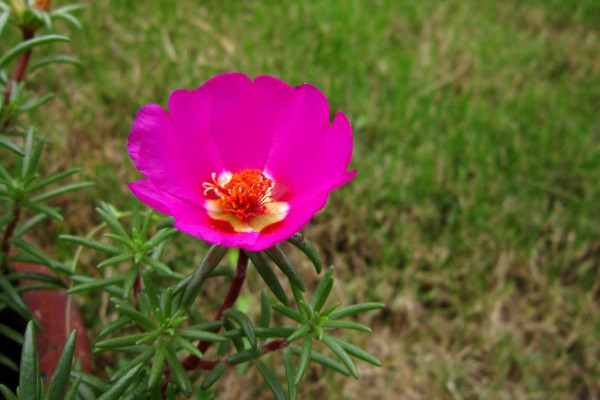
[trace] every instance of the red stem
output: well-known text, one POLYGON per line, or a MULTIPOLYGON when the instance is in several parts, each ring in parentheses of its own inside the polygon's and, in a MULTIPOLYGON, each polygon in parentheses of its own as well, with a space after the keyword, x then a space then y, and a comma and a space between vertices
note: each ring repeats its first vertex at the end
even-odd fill
MULTIPOLYGON (((239 249, 238 259, 235 276, 232 278, 228 292, 216 315, 214 320, 217 321, 221 319, 225 311, 233 306, 238 298, 245 279, 248 263, 248 258, 245 252, 241 249, 239 249)), ((201 360, 193 355, 189 355, 182 363, 182 365, 186 370, 190 370, 199 367, 201 360)), ((203 354, 209 349, 213 342, 201 341, 198 345, 198 348, 203 354)), ((218 332, 220 328, 216 328, 213 332, 218 332)))
POLYGON ((8 260, 11 249, 11 245, 10 241, 13 235, 15 229, 20 217, 21 210, 20 205, 16 203, 13 209, 13 216, 6 228, 3 238, 2 237, 1 249, 3 256, 2 262, 0 266, 0 272, 4 272, 8 266, 8 260))
MULTIPOLYGON (((7 105, 10 101, 12 91, 14 84, 19 82, 23 79, 31 54, 32 50, 30 49, 21 54, 18 61, 12 76, 6 87, 4 95, 4 104, 7 105)), ((23 41, 24 42, 33 38, 35 34, 33 31, 26 29, 22 29, 23 41)))

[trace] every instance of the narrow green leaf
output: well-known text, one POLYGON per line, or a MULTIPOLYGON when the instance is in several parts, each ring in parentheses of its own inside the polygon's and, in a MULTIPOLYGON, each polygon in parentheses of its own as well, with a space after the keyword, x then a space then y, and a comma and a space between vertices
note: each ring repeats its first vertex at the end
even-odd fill
POLYGON ((269 327, 270 323, 271 313, 271 300, 266 290, 263 289, 261 292, 261 309, 259 326, 264 328, 269 327))
POLYGON ((123 288, 121 296, 123 298, 128 298, 138 278, 139 268, 133 267, 128 269, 125 273, 125 279, 123 283, 123 288))
POLYGON ((64 219, 61 214, 57 210, 57 209, 46 205, 41 203, 28 200, 23 203, 24 206, 33 210, 39 213, 41 213, 51 218, 59 221, 63 221, 64 219))
POLYGON ((65 36, 59 35, 45 35, 30 39, 22 42, 5 53, 0 59, 0 69, 4 68, 8 63, 17 57, 22 53, 35 47, 38 46, 54 42, 69 42, 69 38, 65 36))
POLYGON ((333 267, 329 267, 324 275, 321 279, 311 298, 310 303, 311 308, 316 312, 319 312, 327 299, 331 291, 333 284, 333 267))
POLYGON ((81 371, 82 370, 72 369, 71 376, 75 379, 81 379, 84 385, 94 389, 95 391, 102 392, 106 390, 107 384, 100 378, 95 375, 81 371))
POLYGON ((271 267, 264 258, 260 252, 254 252, 246 251, 246 253, 252 262, 258 272, 266 284, 275 296, 285 305, 289 305, 290 303, 285 291, 271 267))
POLYGON ((11 327, 0 323, 0 334, 18 344, 21 345, 23 344, 23 335, 19 332, 18 332, 11 327))
POLYGON ((74 57, 67 55, 62 54, 60 55, 56 55, 44 57, 40 58, 31 64, 28 69, 28 72, 31 72, 39 68, 52 64, 62 63, 63 64, 71 64, 79 67, 83 67, 83 63, 78 59, 74 57))
POLYGON ((183 331, 213 331, 217 330, 223 325, 221 321, 207 321, 199 323, 198 323, 188 327, 184 329, 181 330, 183 331))
POLYGON ((306 321, 305 317, 297 311, 285 306, 279 304, 275 304, 272 306, 274 310, 301 324, 305 323, 306 321))
POLYGON ((45 283, 34 283, 30 284, 21 284, 15 288, 20 293, 22 293, 30 291, 47 290, 51 290, 62 289, 63 287, 62 285, 58 285, 45 283))
POLYGON ((48 216, 42 213, 38 213, 24 222, 19 224, 13 233, 13 237, 20 238, 26 233, 38 224, 46 219, 48 216))
POLYGON ((285 392, 281 384, 272 370, 262 361, 256 362, 256 367, 263 377, 265 381, 275 396, 276 400, 286 400, 285 392))
POLYGON ((113 277, 96 280, 84 283, 73 287, 66 292, 69 294, 73 294, 93 290, 103 289, 109 286, 121 283, 125 279, 121 276, 116 276, 118 277, 113 277))
POLYGON ((18 400, 18 398, 16 396, 9 388, 2 384, 0 384, 0 393, 2 393, 5 398, 5 400, 18 400))
MULTIPOLYGON (((132 236, 134 240, 141 240, 141 237, 139 236, 141 227, 140 224, 141 220, 140 219, 140 203, 134 200, 130 201, 131 205, 131 218, 132 232, 132 236)), ((134 197, 131 194, 130 197, 134 197)))
POLYGON ((69 13, 65 12, 61 13, 58 13, 51 16, 56 19, 61 19, 65 21, 66 21, 74 26, 79 29, 82 29, 82 26, 78 19, 69 13))
POLYGON ((158 340, 156 347, 156 350, 150 373, 149 379, 147 387, 151 388, 158 384, 163 373, 164 368, 164 364, 166 356, 166 348, 168 344, 165 340, 158 340))
POLYGON ((305 337, 306 337, 311 330, 311 325, 307 324, 306 325, 302 325, 290 335, 287 339, 289 343, 293 342, 298 339, 305 337))
POLYGON ((116 308, 121 314, 126 316, 130 318, 141 326, 147 331, 154 330, 157 326, 157 324, 151 320, 146 316, 134 309, 130 306, 123 303, 117 301, 113 298, 113 302, 116 303, 116 308))
POLYGON ((315 268, 317 273, 320 273, 322 268, 322 262, 318 251, 312 242, 303 235, 298 233, 287 240, 292 244, 304 253, 310 259, 313 264, 315 268))
POLYGON ((385 303, 363 303, 349 306, 336 311, 332 313, 329 317, 330 320, 340 319, 360 313, 366 312, 374 310, 381 309, 385 307, 385 303))
MULTIPOLYGON (((82 377, 78 377, 74 382, 69 389, 65 396, 64 400, 75 400, 76 397, 78 393, 78 390, 82 381, 82 377)), ((50 398, 46 399, 49 400, 53 400, 50 398)))
POLYGON ((255 332, 258 337, 265 338, 275 338, 273 337, 285 338, 295 331, 295 329, 291 327, 280 326, 280 327, 256 328, 255 332))
POLYGON ((194 272, 184 292, 182 303, 182 307, 185 309, 189 308, 199 293, 205 281, 208 277, 208 275, 219 263, 228 251, 228 248, 219 246, 212 246, 208 251, 199 266, 194 272))
MULTIPOLYGON (((256 327, 255 332, 256 336, 262 338, 286 338, 290 335, 295 332, 296 329, 291 327, 270 327, 266 328, 256 327)), ((234 329, 224 333, 224 336, 230 338, 237 338, 244 337, 246 334, 239 329, 234 329)))
POLYGON ((297 373, 296 371, 295 364, 290 351, 285 349, 283 352, 284 365, 286 373, 286 379, 288 387, 288 400, 297 400, 297 386, 295 383, 295 378, 297 373))
MULTIPOLYGON (((243 340, 239 337, 233 337, 232 336, 231 341, 238 352, 242 351, 246 348, 245 347, 243 340)), ((235 325, 228 319, 223 319, 223 326, 225 329, 225 334, 232 330, 235 330, 235 325)))
POLYGON ((120 264, 126 261, 132 261, 134 255, 130 252, 124 252, 126 253, 119 254, 109 258, 103 261, 97 265, 97 268, 103 268, 107 266, 116 265, 120 264))
POLYGON ((102 236, 121 244, 126 247, 126 248, 131 249, 134 247, 133 243, 130 237, 112 233, 106 233, 102 236))
POLYGON ((95 345, 95 347, 105 349, 109 349, 109 348, 113 349, 121 347, 130 346, 135 345, 141 339, 142 339, 148 335, 148 333, 144 332, 125 336, 121 336, 113 338, 98 342, 95 345))
POLYGON ((19 146, 4 135, 0 134, 0 146, 4 147, 9 150, 18 155, 19 156, 24 156, 25 154, 19 146))
POLYGON ((58 187, 54 189, 50 190, 32 198, 31 201, 36 202, 40 202, 45 201, 54 197, 73 191, 96 185, 92 182, 77 182, 79 183, 74 183, 63 186, 58 187))
POLYGON ((320 313, 320 316, 323 317, 329 317, 329 315, 333 313, 340 305, 340 304, 341 303, 337 302, 335 303, 320 313))
MULTIPOLYGON (((33 97, 19 107, 19 112, 26 113, 36 109, 40 107, 54 98, 54 93, 47 93, 46 95, 33 97)), ((31 172, 35 171, 32 167, 31 172)), ((41 147, 40 150, 41 152, 41 147)))
MULTIPOLYGON (((324 366, 342 374, 346 376, 350 376, 351 375, 347 368, 343 365, 329 357, 315 351, 311 351, 310 360, 318 363, 324 366)), ((301 349, 299 346, 289 345, 290 349, 293 354, 297 355, 301 355, 301 349)))
POLYGON ((245 362, 261 356, 262 354, 261 350, 257 348, 250 348, 252 349, 243 350, 228 357, 227 362, 231 364, 237 364, 245 362))
POLYGON ((312 345, 312 334, 304 336, 303 344, 301 349, 299 363, 297 372, 294 379, 294 385, 298 385, 303 378, 307 370, 308 365, 310 360, 312 345))
POLYGON ((304 283, 301 278, 298 272, 294 266, 281 249, 276 245, 264 251, 289 279, 291 284, 295 286, 303 292, 306 290, 304 283))
POLYGON ((333 351, 347 368, 353 376, 356 380, 359 376, 358 370, 346 352, 337 341, 335 337, 325 334, 322 339, 323 343, 333 351))
POLYGON ((203 357, 203 353, 193 344, 187 340, 180 336, 175 336, 172 337, 172 338, 174 342, 180 345, 180 347, 193 355, 198 358, 202 358, 203 357))
POLYGON ((19 366, 11 359, 1 353, 0 354, 0 364, 3 365, 11 370, 15 372, 19 372, 19 366))
POLYGON ((119 380, 109 387, 107 391, 102 394, 97 400, 119 400, 121 397, 135 380, 139 371, 144 367, 140 364, 130 369, 124 376, 122 376, 119 380))
POLYGON ((5 277, 0 274, 0 293, 4 294, 4 298, 8 306, 13 309, 22 316, 27 319, 33 320, 36 326, 40 326, 37 319, 29 309, 23 300, 15 289, 5 277))
POLYGON ((142 281, 144 285, 144 292, 148 297, 152 310, 160 308, 160 304, 157 291, 148 273, 142 273, 142 281))
MULTIPOLYGON (((21 239, 13 239, 12 241, 19 249, 28 254, 34 257, 36 260, 35 262, 45 265, 51 268, 55 273, 60 274, 71 275, 71 272, 69 268, 61 263, 52 259, 45 253, 41 250, 36 247, 31 243, 21 239)), ((14 257, 12 258, 16 260, 18 258, 14 257)))
POLYGON ((144 255, 142 259, 142 261, 148 265, 151 268, 157 271, 158 272, 170 277, 174 276, 173 271, 165 264, 160 261, 146 255, 144 255))
POLYGON ((174 228, 166 228, 160 230, 149 240, 144 244, 144 248, 148 249, 148 250, 154 247, 173 236, 178 230, 174 228))
POLYGON ((57 7, 52 9, 51 14, 52 15, 64 13, 71 13, 75 11, 79 11, 84 9, 86 7, 80 4, 69 4, 63 6, 57 7))
POLYGON ((140 338, 136 343, 135 341, 135 345, 142 345, 147 344, 153 342, 160 337, 163 333, 162 329, 158 328, 153 331, 147 333, 144 337, 140 338))
POLYGON ((377 358, 368 353, 362 349, 352 344, 342 340, 338 338, 336 338, 337 343, 349 354, 353 356, 369 363, 376 366, 380 367, 382 364, 377 358))
POLYGON ((113 208, 108 204, 103 202, 100 207, 96 208, 97 212, 101 215, 102 219, 106 222, 113 232, 117 234, 122 237, 129 238, 129 236, 123 227, 114 213, 113 208))
POLYGON ((234 309, 229 309, 224 312, 225 316, 232 319, 238 323, 244 332, 250 343, 253 348, 257 346, 256 336, 254 332, 254 328, 252 323, 247 315, 238 310, 234 309))
POLYGON ((34 131, 31 126, 27 131, 25 136, 25 140, 23 148, 24 152, 24 156, 21 161, 21 173, 20 175, 22 181, 29 176, 27 172, 30 168, 30 166, 34 157, 34 150, 33 148, 35 140, 35 136, 34 131))
POLYGON ((370 333, 372 332, 371 328, 362 324, 355 322, 351 321, 339 320, 327 320, 322 323, 322 327, 328 328, 351 329, 370 333))
POLYGON ((219 364, 213 368, 207 375, 201 385, 201 388, 205 390, 213 386, 222 375, 226 372, 227 368, 225 364, 219 364))
POLYGON ((6 276, 12 282, 16 282, 20 280, 29 280, 43 282, 51 284, 57 287, 61 287, 63 288, 67 287, 65 283, 61 280, 53 276, 41 273, 29 272, 24 272, 20 273, 13 273, 6 276))
POLYGON ((46 399, 52 400, 64 398, 69 380, 71 369, 71 365, 75 348, 77 332, 76 331, 72 331, 67 340, 57 364, 48 388, 46 399))
POLYGON ((115 246, 90 239, 76 236, 63 234, 59 236, 59 239, 68 241, 76 244, 81 246, 104 252, 110 254, 117 254, 121 253, 121 249, 115 246))
POLYGON ((106 335, 122 327, 129 322, 129 319, 125 317, 120 317, 115 320, 110 322, 101 330, 99 334, 101 337, 106 335))
POLYGON ((26 327, 21 355, 18 397, 19 400, 29 400, 38 399, 41 391, 40 384, 40 373, 38 356, 33 323, 29 322, 26 327))
POLYGON ((150 346, 146 346, 145 350, 138 355, 133 359, 129 361, 120 368, 111 378, 111 382, 114 382, 122 378, 129 370, 137 365, 147 364, 150 359, 151 359, 155 352, 155 348, 150 346))
POLYGON ((6 26, 8 19, 9 21, 10 13, 8 12, 2 12, 0 15, 0 36, 1 36, 5 26, 6 26))
POLYGON ((227 340, 224 337, 215 333, 204 330, 198 330, 190 328, 186 328, 177 330, 178 334, 188 339, 195 340, 204 341, 219 342, 223 342, 227 340))
POLYGON ((167 348, 166 357, 171 369, 172 374, 179 389, 183 392, 188 396, 192 394, 192 385, 189 377, 187 373, 181 364, 173 348, 169 345, 167 348))
POLYGON ((59 181, 82 171, 80 168, 71 168, 73 169, 66 170, 61 172, 39 181, 28 189, 32 192, 41 189, 51 184, 55 183, 59 181))

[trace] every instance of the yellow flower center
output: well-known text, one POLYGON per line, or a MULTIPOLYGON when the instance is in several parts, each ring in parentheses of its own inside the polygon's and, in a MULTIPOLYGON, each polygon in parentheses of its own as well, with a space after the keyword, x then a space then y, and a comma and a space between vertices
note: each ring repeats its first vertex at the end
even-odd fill
POLYGON ((247 169, 237 173, 226 172, 217 177, 215 173, 212 174, 212 182, 203 182, 204 196, 212 195, 217 199, 207 199, 206 204, 209 215, 214 219, 229 222, 236 232, 258 232, 266 227, 282 220, 287 213, 288 208, 287 203, 274 201, 271 197, 274 185, 274 181, 257 169, 247 169))

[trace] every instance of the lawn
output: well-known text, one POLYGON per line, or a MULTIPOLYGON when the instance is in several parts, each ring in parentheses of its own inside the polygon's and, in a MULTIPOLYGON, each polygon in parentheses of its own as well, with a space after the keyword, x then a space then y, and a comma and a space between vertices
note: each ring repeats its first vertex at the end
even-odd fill
MULTIPOLYGON (((327 262, 336 265, 339 301, 383 301, 389 306, 367 321, 374 329, 372 336, 361 334, 354 338, 384 362, 382 369, 360 364, 361 380, 342 379, 313 369, 304 387, 304 399, 600 399, 600 22, 600 3, 596 0, 448 0, 242 1, 188 1, 151 0, 142 2, 90 1, 82 14, 83 32, 73 32, 74 42, 64 48, 76 54, 87 66, 80 70, 67 66, 43 72, 32 80, 55 90, 57 97, 40 117, 52 142, 47 170, 79 165, 98 186, 65 202, 67 225, 56 226, 56 230, 82 233, 91 228, 92 207, 100 198, 125 208, 129 199, 125 183, 137 177, 124 147, 136 110, 148 102, 165 105, 171 90, 196 87, 218 72, 237 70, 253 76, 269 73, 295 85, 306 81, 320 88, 330 100, 332 111, 343 110, 353 123, 355 142, 353 165, 360 172, 352 182, 331 196, 328 207, 307 226, 306 234, 320 245, 327 262)), ((233 372, 222 383, 223 399, 269 398, 255 372, 241 381, 233 372)), ((180 259, 195 258, 190 245, 175 255, 180 259)))

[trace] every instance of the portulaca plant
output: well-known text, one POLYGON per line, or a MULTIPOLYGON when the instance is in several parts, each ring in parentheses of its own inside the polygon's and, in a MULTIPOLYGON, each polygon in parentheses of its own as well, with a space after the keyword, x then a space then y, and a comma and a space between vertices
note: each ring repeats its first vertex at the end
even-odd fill
MULTIPOLYGON (((73 173, 69 170, 36 184, 30 158, 40 159, 34 132, 20 129, 23 147, 9 139, 4 125, 3 144, 23 159, 20 175, 27 197, 23 200, 13 186, 14 176, 3 165, 0 186, 6 217, 1 217, 4 242, 17 245, 25 255, 13 257, 3 245, 0 282, 3 286, 2 305, 18 309, 30 323, 24 336, 9 334, 24 343, 19 387, 15 394, 4 385, 0 390, 6 399, 175 399, 183 396, 207 399, 216 397, 215 382, 241 364, 256 368, 276 399, 296 399, 301 382, 311 365, 318 364, 347 376, 359 377, 356 359, 380 366, 378 359, 338 336, 341 329, 370 333, 370 328, 353 320, 355 315, 384 307, 381 303, 342 305, 328 301, 334 284, 334 267, 324 269, 316 246, 299 232, 327 202, 330 192, 350 182, 357 170, 349 170, 353 144, 351 124, 343 113, 337 113, 331 123, 327 98, 312 85, 291 86, 269 75, 251 79, 240 73, 227 73, 216 76, 194 90, 177 90, 170 94, 167 111, 157 104, 144 105, 134 119, 126 148, 143 178, 128 184, 141 203, 133 199, 130 210, 120 210, 98 198, 97 211, 103 222, 86 236, 62 235, 60 239, 78 245, 71 260, 56 260, 21 238, 28 229, 11 227, 19 223, 19 207, 30 207, 40 213, 39 219, 61 215, 41 201, 88 184, 70 184, 31 198, 30 194, 73 173), (110 312, 117 315, 91 339, 95 353, 110 352, 112 362, 104 371, 84 372, 71 364, 76 335, 71 336, 46 391, 41 381, 33 331, 36 319, 19 296, 19 278, 11 268, 11 260, 24 259, 48 266, 58 277, 38 278, 67 288, 70 295, 96 296, 101 293, 110 297, 110 312), (175 235, 183 236, 203 252, 202 261, 193 268, 165 258, 165 250, 175 235), (249 268, 255 269, 264 283, 257 312, 249 314, 238 302, 249 268), (287 253, 296 249, 309 259, 320 279, 311 291, 287 253), (86 276, 78 258, 85 247, 103 258, 96 266, 101 277, 86 276), (210 295, 223 297, 213 310, 203 300, 208 280, 219 280, 223 289, 210 295)), ((27 9, 42 22, 54 15, 31 4, 17 2, 26 8, 13 7, 13 14, 27 9)), ((0 330, 0 334, 8 334, 10 326, 0 330)), ((1 15, 6 24, 8 10, 1 15)), ((27 228, 39 221, 25 222, 27 228)))

